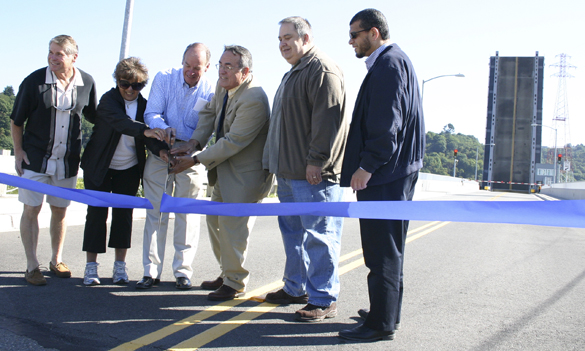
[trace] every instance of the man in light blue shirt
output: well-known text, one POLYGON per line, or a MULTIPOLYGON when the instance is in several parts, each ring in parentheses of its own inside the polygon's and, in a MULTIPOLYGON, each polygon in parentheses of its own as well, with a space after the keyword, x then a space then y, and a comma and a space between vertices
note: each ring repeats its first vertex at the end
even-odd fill
MULTIPOLYGON (((188 46, 184 54, 181 68, 158 72, 153 81, 145 113, 145 122, 152 128, 166 129, 169 136, 167 142, 177 147, 189 140, 197 125, 199 112, 213 96, 214 87, 203 74, 209 69, 210 51, 203 43, 193 43, 188 46)), ((200 189, 197 171, 193 168, 189 168, 177 174, 171 175, 165 190, 165 185, 168 175, 168 160, 167 155, 160 156, 149 153, 145 167, 143 183, 145 197, 151 201, 155 209, 148 210, 144 228, 143 251, 144 278, 136 284, 136 289, 148 289, 160 281, 163 266, 168 219, 167 213, 161 215, 159 209, 163 192, 177 197, 196 198, 200 189)), ((172 266, 178 289, 191 289, 192 264, 198 243, 200 220, 199 215, 191 214, 175 214, 174 239, 175 253, 172 266)))

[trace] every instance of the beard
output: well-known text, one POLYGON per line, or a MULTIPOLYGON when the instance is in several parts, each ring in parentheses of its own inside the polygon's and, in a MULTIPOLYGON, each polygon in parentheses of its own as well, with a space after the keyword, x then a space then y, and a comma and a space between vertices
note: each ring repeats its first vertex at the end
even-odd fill
POLYGON ((360 59, 364 57, 369 50, 370 50, 372 45, 371 44, 370 40, 366 37, 362 44, 357 47, 356 48, 356 57, 360 59))

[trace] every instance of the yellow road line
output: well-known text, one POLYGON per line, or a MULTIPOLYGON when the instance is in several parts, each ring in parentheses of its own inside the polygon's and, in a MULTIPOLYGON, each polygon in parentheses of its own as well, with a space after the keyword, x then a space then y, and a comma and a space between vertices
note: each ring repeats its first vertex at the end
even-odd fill
MULTIPOLYGON (((275 304, 263 303, 258 306, 249 309, 228 320, 198 334, 189 339, 182 342, 170 348, 169 350, 178 351, 189 351, 196 350, 202 346, 207 344, 215 340, 240 326, 249 322, 265 313, 269 312, 279 306, 275 304)), ((433 224, 437 224, 435 226, 418 234, 411 238, 407 239, 407 243, 419 238, 450 223, 451 222, 434 222, 423 226, 426 228, 433 224)), ((364 259, 360 258, 339 268, 339 275, 344 274, 364 264, 364 259)), ((360 249, 344 256, 349 256, 361 250, 360 249)))
POLYGON ((204 345, 220 337, 242 325, 243 325, 279 306, 280 305, 267 303, 266 302, 251 308, 246 311, 199 334, 174 346, 169 349, 174 351, 195 350, 204 345))
POLYGON ((407 245, 408 243, 413 241, 436 230, 452 222, 440 222, 440 223, 433 227, 414 235, 410 236, 407 237, 406 241, 407 245))
MULTIPOLYGON (((192 325, 196 324, 217 314, 226 311, 251 299, 258 302, 263 302, 263 299, 258 299, 257 296, 267 294, 265 293, 281 288, 284 283, 280 280, 268 284, 257 289, 247 293, 243 296, 233 300, 223 302, 217 305, 211 306, 204 310, 156 331, 139 338, 123 344, 111 350, 114 351, 133 351, 145 346, 149 345, 181 330, 192 325)), ((361 248, 340 257, 340 262, 343 262, 362 253, 361 248)))

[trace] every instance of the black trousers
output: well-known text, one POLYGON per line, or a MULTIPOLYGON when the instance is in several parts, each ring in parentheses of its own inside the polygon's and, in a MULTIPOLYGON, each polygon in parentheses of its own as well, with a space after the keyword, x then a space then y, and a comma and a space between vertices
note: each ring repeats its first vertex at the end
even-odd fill
MULTIPOLYGON (((140 179, 139 166, 136 165, 125 170, 119 170, 109 169, 101 185, 98 186, 92 183, 88 178, 84 178, 85 189, 94 190, 126 195, 135 196, 139 187, 140 179)), ((84 234, 83 251, 95 253, 106 253, 106 246, 108 207, 100 207, 88 206, 84 234)), ((121 208, 112 208, 112 217, 108 247, 114 248, 125 249, 130 248, 131 244, 132 222, 133 209, 121 208)))
MULTIPOLYGON (((364 324, 371 329, 386 331, 394 331, 396 323, 400 323, 403 291, 403 268, 405 244, 409 221, 405 220, 394 220, 360 219, 360 230, 365 264, 370 270, 367 278, 370 304, 370 312, 364 324)), ((369 186, 365 189, 357 192, 357 201, 408 201, 412 200, 416 183, 418 179, 418 171, 405 177, 389 183, 375 186, 369 186)))

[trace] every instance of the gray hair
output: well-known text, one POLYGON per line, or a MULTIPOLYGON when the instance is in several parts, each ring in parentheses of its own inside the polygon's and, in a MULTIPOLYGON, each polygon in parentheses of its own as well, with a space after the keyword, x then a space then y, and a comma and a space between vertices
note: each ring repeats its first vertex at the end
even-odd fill
POLYGON ((185 57, 188 51, 197 47, 202 47, 204 50, 205 48, 206 56, 206 63, 207 65, 210 61, 211 57, 211 53, 209 49, 205 44, 196 42, 195 43, 189 44, 185 50, 183 56, 183 63, 185 59, 185 57))
POLYGON ((235 55, 240 55, 239 64, 239 69, 248 68, 251 73, 253 65, 252 55, 249 50, 242 46, 236 45, 225 45, 224 48, 224 52, 228 51, 235 55))
POLYGON ((120 61, 116 66, 113 76, 116 82, 123 80, 129 80, 127 81, 135 80, 140 83, 148 83, 148 71, 147 67, 143 64, 139 58, 135 57, 130 57, 120 61))
POLYGON ((287 23, 293 24, 296 32, 301 38, 306 34, 308 34, 311 39, 313 36, 312 32, 312 28, 308 20, 298 16, 290 16, 280 21, 279 24, 280 25, 287 23))
POLYGON ((52 43, 58 45, 64 50, 67 55, 74 55, 78 54, 78 46, 76 42, 71 36, 65 35, 58 35, 50 40, 49 44, 49 48, 52 43))

